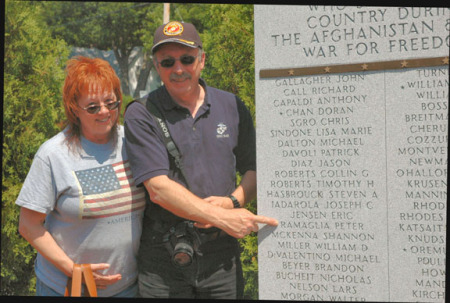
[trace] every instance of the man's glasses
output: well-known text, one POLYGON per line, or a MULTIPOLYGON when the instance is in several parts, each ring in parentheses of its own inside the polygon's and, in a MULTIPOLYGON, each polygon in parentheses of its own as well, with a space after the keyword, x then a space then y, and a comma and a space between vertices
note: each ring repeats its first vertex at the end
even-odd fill
POLYGON ((102 106, 105 106, 109 111, 114 110, 118 108, 121 101, 120 100, 118 101, 112 102, 101 105, 91 105, 87 107, 84 108, 78 105, 80 108, 86 111, 90 114, 97 114, 100 110, 102 106))
POLYGON ((179 59, 171 58, 164 59, 157 63, 161 66, 165 68, 169 68, 173 66, 178 59, 183 65, 189 65, 193 64, 198 56, 184 55, 182 55, 179 59))

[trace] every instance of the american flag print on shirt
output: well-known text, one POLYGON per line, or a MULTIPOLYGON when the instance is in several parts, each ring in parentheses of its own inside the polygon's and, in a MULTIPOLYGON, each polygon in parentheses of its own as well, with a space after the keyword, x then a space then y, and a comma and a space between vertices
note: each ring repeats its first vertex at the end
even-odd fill
POLYGON ((94 219, 103 218, 120 215, 143 209, 145 206, 145 192, 143 188, 139 188, 135 186, 128 161, 123 161, 113 164, 74 172, 80 188, 80 202, 81 212, 80 214, 82 219, 94 219))

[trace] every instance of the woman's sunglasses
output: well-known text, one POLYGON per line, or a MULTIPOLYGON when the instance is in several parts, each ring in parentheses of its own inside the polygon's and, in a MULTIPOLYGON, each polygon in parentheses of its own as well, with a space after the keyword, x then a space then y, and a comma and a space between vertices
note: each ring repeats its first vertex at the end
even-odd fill
POLYGON ((179 59, 171 58, 164 59, 159 62, 157 62, 159 65, 165 68, 169 68, 173 66, 178 59, 183 65, 190 65, 196 61, 197 56, 186 55, 182 55, 179 59))
POLYGON ((92 105, 84 108, 80 106, 79 107, 84 110, 88 112, 90 114, 97 114, 100 110, 102 106, 104 106, 109 110, 114 110, 118 108, 121 101, 119 101, 121 100, 109 103, 108 103, 101 105, 92 105))

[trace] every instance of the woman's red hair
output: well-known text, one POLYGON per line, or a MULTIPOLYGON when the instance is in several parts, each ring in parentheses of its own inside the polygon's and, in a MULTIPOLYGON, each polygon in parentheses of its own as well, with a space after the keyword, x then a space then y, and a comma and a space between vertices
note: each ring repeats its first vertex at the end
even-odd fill
MULTIPOLYGON (((79 56, 68 60, 66 68, 66 76, 63 89, 63 99, 68 128, 67 139, 69 146, 80 146, 80 140, 81 132, 80 121, 75 113, 78 109, 78 100, 83 94, 87 94, 93 89, 103 91, 113 91, 117 99, 122 101, 122 95, 120 85, 120 81, 114 70, 107 61, 99 58, 90 58, 79 56)), ((119 119, 118 118, 112 130, 114 138, 116 137, 117 127, 119 119)), ((121 107, 121 103, 118 109, 119 114, 121 107)))

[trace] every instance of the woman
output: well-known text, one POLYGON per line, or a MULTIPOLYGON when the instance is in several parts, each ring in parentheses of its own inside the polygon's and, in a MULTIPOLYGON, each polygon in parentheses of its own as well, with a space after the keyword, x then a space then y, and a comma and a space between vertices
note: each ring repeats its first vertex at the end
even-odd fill
POLYGON ((37 278, 36 296, 63 296, 68 278, 72 276, 73 264, 90 263, 98 290, 98 296, 109 296, 132 297, 137 295, 137 272, 136 259, 142 227, 142 216, 145 203, 145 194, 143 189, 135 186, 128 163, 128 159, 124 146, 124 128, 118 124, 122 98, 119 80, 111 66, 104 60, 79 57, 68 61, 66 77, 63 90, 63 97, 65 112, 68 122, 66 128, 41 146, 35 156, 29 172, 16 202, 21 207, 19 225, 19 233, 39 252, 34 265, 37 278))

